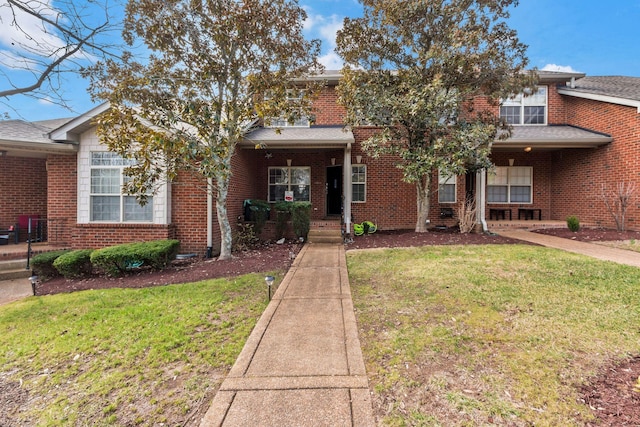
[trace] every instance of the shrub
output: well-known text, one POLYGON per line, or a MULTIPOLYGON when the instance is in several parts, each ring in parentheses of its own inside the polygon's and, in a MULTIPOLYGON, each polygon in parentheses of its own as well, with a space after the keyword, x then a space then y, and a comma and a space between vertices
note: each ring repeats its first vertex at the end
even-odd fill
POLYGON ((53 261, 53 266, 60 274, 66 278, 79 278, 91 275, 92 271, 92 266, 90 256, 93 251, 92 249, 84 249, 82 250, 76 250, 65 253, 61 255, 53 261))
POLYGON ((232 251, 244 251, 256 246, 260 241, 256 234, 254 230, 254 224, 248 223, 244 223, 240 222, 236 231, 233 236, 233 242, 232 251))
POLYGON ((271 207, 268 201, 256 199, 248 199, 244 201, 245 215, 245 221, 252 221, 255 223, 253 229, 258 236, 262 231, 267 220, 269 219, 271 207))
POLYGON ((276 228, 277 237, 283 237, 286 230, 286 221, 291 218, 294 232, 297 237, 301 237, 306 240, 310 227, 310 222, 311 202, 279 202, 275 204, 275 209, 278 213, 276 228))
POLYGON ((158 240, 156 241, 131 243, 113 246, 94 251, 90 256, 93 266, 100 268, 108 275, 117 276, 122 274, 128 270, 145 265, 157 270, 164 268, 174 259, 178 252, 179 240, 158 240))
POLYGON ((566 222, 567 220, 567 225, 569 229, 573 232, 577 232, 579 230, 580 226, 578 218, 575 216, 568 216, 566 222))
POLYGON ((44 253, 34 256, 30 263, 33 273, 38 276, 41 281, 45 281, 55 277, 58 277, 60 274, 53 264, 56 259, 64 254, 69 252, 69 250, 59 250, 44 253))

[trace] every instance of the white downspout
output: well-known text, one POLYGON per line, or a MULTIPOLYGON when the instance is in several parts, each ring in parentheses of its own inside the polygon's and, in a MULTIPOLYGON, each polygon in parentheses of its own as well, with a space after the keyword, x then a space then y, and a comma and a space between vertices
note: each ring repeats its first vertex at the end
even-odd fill
POLYGON ((483 232, 488 233, 488 226, 486 222, 486 169, 483 169, 477 172, 476 181, 476 198, 477 214, 477 218, 479 222, 482 226, 483 232))
POLYGON ((212 224, 213 220, 213 208, 214 204, 213 199, 213 178, 207 178, 207 243, 206 258, 212 258, 213 248, 213 228, 212 224))
POLYGON ((343 217, 345 225, 345 233, 351 235, 351 220, 352 216, 351 213, 352 195, 351 172, 352 165, 351 162, 351 143, 348 143, 344 150, 343 173, 343 217))

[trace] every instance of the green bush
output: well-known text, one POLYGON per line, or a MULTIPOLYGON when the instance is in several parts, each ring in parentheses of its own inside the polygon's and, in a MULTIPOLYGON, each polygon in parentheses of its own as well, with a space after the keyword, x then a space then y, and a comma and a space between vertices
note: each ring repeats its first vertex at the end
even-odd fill
POLYGON ((566 222, 567 220, 567 225, 570 231, 575 232, 577 232, 580 228, 580 224, 578 218, 575 216, 568 216, 566 222))
POLYGON ((145 265, 157 270, 164 268, 174 259, 177 254, 179 246, 179 240, 159 240, 155 241, 130 243, 100 249, 93 252, 90 257, 93 266, 101 269, 107 274, 113 276, 119 276, 129 270, 145 265))
POLYGON ((92 272, 92 266, 90 256, 93 251, 92 249, 83 249, 81 250, 76 250, 65 253, 61 255, 53 261, 53 266, 60 274, 66 278, 78 278, 90 276, 92 272))
POLYGON ((254 199, 249 199, 245 201, 245 210, 248 206, 249 214, 249 218, 245 218, 245 220, 253 221, 255 223, 253 229, 258 236, 262 231, 267 220, 269 219, 270 215, 271 206, 268 202, 264 200, 254 199))
POLYGON ((60 274, 53 264, 56 259, 64 254, 69 252, 69 250, 59 250, 44 253, 34 256, 30 263, 33 273, 38 276, 41 281, 45 281, 55 277, 61 276, 60 274))
POLYGON ((292 223, 294 232, 297 237, 302 237, 306 240, 310 227, 311 202, 279 202, 275 204, 275 209, 278 213, 278 216, 276 224, 276 231, 277 237, 284 237, 286 229, 286 222, 290 219, 292 223))

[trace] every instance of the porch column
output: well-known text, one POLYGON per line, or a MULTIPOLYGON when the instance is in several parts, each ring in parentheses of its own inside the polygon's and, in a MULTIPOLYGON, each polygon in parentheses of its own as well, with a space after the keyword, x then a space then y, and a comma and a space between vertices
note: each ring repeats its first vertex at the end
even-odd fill
POLYGON ((476 181, 476 222, 482 225, 483 232, 488 232, 488 227, 486 223, 486 169, 483 169, 477 172, 476 181))
POLYGON ((343 218, 345 225, 345 229, 346 233, 351 234, 351 211, 352 195, 351 172, 351 143, 347 143, 344 151, 343 172, 343 218))

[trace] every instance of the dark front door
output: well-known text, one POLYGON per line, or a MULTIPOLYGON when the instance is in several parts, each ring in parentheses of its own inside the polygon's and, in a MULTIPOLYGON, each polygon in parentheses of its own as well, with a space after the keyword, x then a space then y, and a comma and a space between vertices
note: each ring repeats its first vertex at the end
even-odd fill
POLYGON ((332 166, 327 168, 326 197, 327 215, 341 215, 342 201, 342 166, 332 166))

